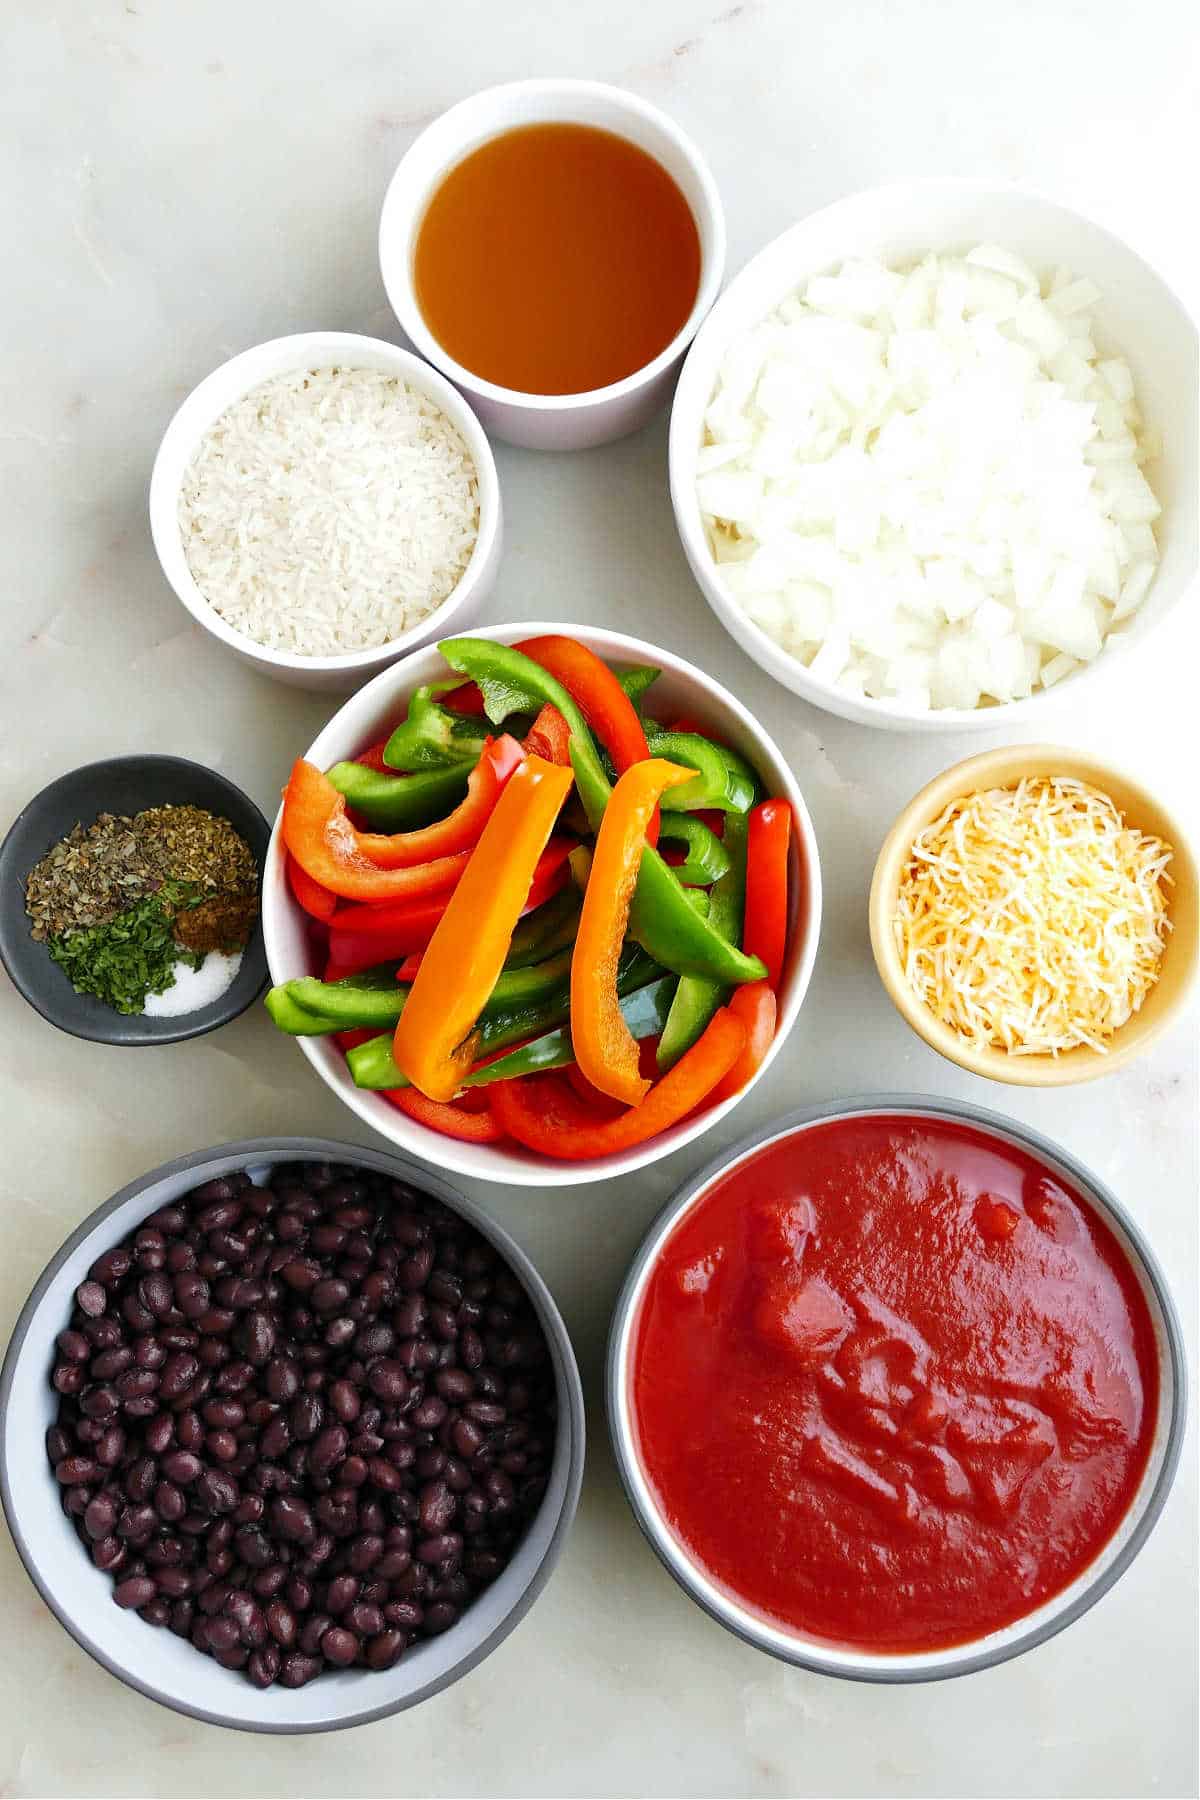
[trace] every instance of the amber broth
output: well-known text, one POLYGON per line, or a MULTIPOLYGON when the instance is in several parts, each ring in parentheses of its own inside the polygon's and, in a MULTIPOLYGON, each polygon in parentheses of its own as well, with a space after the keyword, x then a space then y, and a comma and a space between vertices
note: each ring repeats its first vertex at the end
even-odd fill
POLYGON ((488 140, 451 169, 433 195, 418 230, 412 263, 417 300, 428 329, 451 356, 468 371, 507 388, 535 394, 579 394, 617 382, 648 364, 671 342, 691 313, 700 281, 700 242, 692 211, 675 181, 653 157, 617 134, 569 122, 523 126, 488 140))

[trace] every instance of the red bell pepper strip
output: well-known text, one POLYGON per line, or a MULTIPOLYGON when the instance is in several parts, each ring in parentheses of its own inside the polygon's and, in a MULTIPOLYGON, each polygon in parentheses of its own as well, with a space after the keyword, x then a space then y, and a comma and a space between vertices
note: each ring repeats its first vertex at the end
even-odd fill
POLYGON ((382 1090, 382 1097, 414 1120, 442 1134, 460 1141, 482 1144, 502 1141, 506 1134, 486 1103, 482 1109, 470 1108, 454 1102, 442 1102, 431 1100, 415 1087, 382 1090))
POLYGON ((352 760, 378 773, 391 774, 396 772, 389 769, 383 758, 383 752, 388 740, 386 738, 367 748, 352 760))
POLYGON ((788 868, 792 814, 788 802, 770 799, 752 808, 748 824, 746 889, 743 948, 766 963, 769 983, 777 993, 780 987, 788 927, 788 868))
POLYGON ((293 896, 304 911, 317 920, 328 923, 338 906, 338 897, 309 876, 291 854, 286 855, 286 871, 289 886, 293 896))
POLYGON ((633 1105, 644 1098, 650 1084, 639 1074, 639 1050, 621 1011, 615 976, 646 842, 646 827, 662 792, 691 779, 692 771, 662 759, 644 758, 625 771, 613 789, 597 833, 571 965, 570 1024, 576 1063, 592 1084, 612 1097, 633 1105))
POLYGON ((553 704, 547 703, 542 708, 522 743, 527 753, 539 755, 545 760, 564 766, 569 766, 570 729, 562 713, 553 704))
POLYGON ((489 740, 480 758, 468 777, 467 793, 461 804, 443 819, 423 828, 394 834, 357 832, 356 850, 381 869, 411 868, 474 847, 509 777, 524 759, 525 752, 517 741, 506 734, 493 741, 489 740))
POLYGON ((419 951, 409 954, 396 970, 396 980, 405 983, 411 983, 415 978, 422 959, 423 952, 419 951))
POLYGON ((481 690, 475 682, 469 681, 442 695, 439 704, 460 714, 471 716, 485 716, 485 704, 481 690))
POLYGON ((568 1082, 556 1073, 533 1075, 494 1084, 489 1090, 493 1118, 511 1137, 531 1149, 561 1160, 583 1160, 629 1149, 656 1136, 678 1123, 705 1101, 741 1055, 746 1035, 742 1023, 726 1008, 720 1008, 699 1040, 651 1089, 643 1101, 612 1119, 597 1121, 594 1112, 579 1099, 568 1082))
POLYGON ((703 724, 689 715, 683 715, 671 721, 665 729, 673 733, 677 733, 698 735, 717 743, 721 741, 712 731, 703 724))
POLYGON ((283 796, 282 834, 286 847, 310 877, 342 898, 354 900, 395 900, 443 893, 455 886, 470 860, 470 850, 443 856, 416 867, 383 869, 361 852, 358 834, 347 818, 344 799, 316 766, 300 758, 294 766, 283 796))
POLYGON ((628 1109, 621 1103, 594 1086, 582 1072, 576 1062, 565 1066, 562 1072, 579 1099, 588 1108, 594 1120, 615 1118, 628 1109))
MULTIPOLYGON (((515 647, 554 676, 575 700, 589 726, 604 744, 619 776, 636 763, 650 757, 642 719, 614 673, 591 649, 566 635, 547 635, 520 642, 515 647)), ((647 825, 646 841, 652 849, 657 843, 659 822, 657 807, 647 825)))
POLYGON ((573 771, 527 756, 507 781, 428 947, 395 1030, 392 1056, 409 1081, 435 1101, 452 1099, 474 1060, 476 1021, 499 976, 539 860, 549 840, 557 816, 573 784, 573 771))
POLYGON ((777 1013, 777 1001, 775 993, 767 980, 743 985, 735 990, 728 1004, 729 1010, 743 1023, 746 1033, 745 1047, 734 1065, 713 1091, 712 1102, 717 1104, 742 1091, 760 1067, 775 1036, 777 1013))

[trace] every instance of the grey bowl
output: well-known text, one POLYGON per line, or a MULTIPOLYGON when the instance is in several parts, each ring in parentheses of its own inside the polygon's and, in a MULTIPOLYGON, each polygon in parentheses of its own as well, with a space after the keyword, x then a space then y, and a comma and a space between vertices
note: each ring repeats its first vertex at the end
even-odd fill
POLYGON ((254 853, 261 878, 271 830, 257 806, 230 780, 210 769, 179 757, 147 754, 119 757, 86 765, 58 778, 28 803, 13 823, 0 847, 0 958, 18 991, 51 1025, 85 1040, 125 1046, 162 1045, 200 1036, 236 1018, 260 995, 268 979, 261 921, 257 921, 231 987, 208 1005, 174 1018, 119 1014, 95 997, 78 994, 43 945, 32 938, 24 903, 23 879, 49 849, 81 821, 86 827, 103 811, 131 815, 150 806, 193 804, 229 820, 254 853))
POLYGON ((152 1700, 207 1722, 243 1730, 287 1734, 345 1728, 383 1718, 434 1695, 480 1663, 520 1621, 551 1575, 577 1507, 583 1471, 585 1431, 581 1382, 569 1336, 550 1292, 526 1254, 487 1214, 421 1165, 394 1154, 323 1139, 280 1136, 233 1143, 178 1158, 132 1181, 85 1220, 50 1261, 18 1319, 0 1375, 0 1497, 19 1554, 42 1597, 74 1639, 111 1673, 152 1700), (533 1303, 550 1348, 557 1390, 558 1432, 547 1495, 510 1564, 449 1631, 411 1648, 390 1671, 328 1671, 303 1689, 258 1691, 238 1672, 225 1670, 187 1643, 113 1604, 111 1580, 93 1567, 63 1511, 43 1443, 57 1404, 48 1379, 56 1333, 66 1324, 73 1291, 97 1256, 116 1243, 144 1217, 194 1186, 234 1170, 260 1171, 273 1164, 296 1160, 328 1160, 377 1170, 431 1193, 466 1219, 502 1254, 533 1303))
POLYGON ((1160 1516, 1177 1469, 1186 1419, 1186 1375, 1181 1327, 1165 1278, 1141 1232, 1112 1192, 1078 1160, 1029 1127, 970 1103, 905 1094, 863 1096, 794 1111, 727 1149, 690 1179, 658 1214, 637 1252, 617 1300, 609 1335, 606 1370, 606 1399, 610 1436, 621 1480, 641 1531, 670 1574, 711 1617, 750 1644, 784 1661, 824 1675, 889 1684, 940 1680, 995 1666, 1048 1640, 1092 1607, 1130 1566, 1160 1516), (744 1607, 695 1563, 665 1522, 640 1465, 628 1399, 628 1362, 632 1331, 645 1280, 662 1245, 684 1213, 717 1179, 769 1143, 828 1121, 871 1113, 963 1121, 1031 1153, 1085 1197, 1113 1232, 1139 1283, 1154 1325, 1160 1376, 1159 1415, 1147 1469, 1126 1517, 1108 1545, 1067 1589, 1006 1629, 950 1649, 924 1654, 886 1655, 836 1647, 773 1625, 744 1607))

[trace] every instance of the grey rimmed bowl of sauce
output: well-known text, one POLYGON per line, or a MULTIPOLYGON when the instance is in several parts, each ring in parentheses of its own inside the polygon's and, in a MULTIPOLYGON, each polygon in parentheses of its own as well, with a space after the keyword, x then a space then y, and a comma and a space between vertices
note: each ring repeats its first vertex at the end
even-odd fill
POLYGON ((1137 1226, 1108 1187, 1067 1152, 1023 1125, 966 1103, 901 1094, 831 1102, 786 1116, 708 1164, 660 1213, 639 1249, 617 1302, 609 1339, 606 1392, 610 1432, 622 1482, 643 1535, 686 1593, 728 1630, 779 1659, 823 1674, 888 1683, 936 1680, 996 1665, 1047 1640, 1087 1611, 1129 1567, 1161 1514, 1178 1464, 1187 1406, 1181 1330, 1164 1277, 1137 1226))
POLYGON ((237 1018, 262 992, 268 979, 261 920, 256 918, 233 981, 211 1001, 188 1012, 173 1014, 121 1014, 95 996, 77 992, 63 970, 53 961, 45 943, 34 940, 25 904, 24 879, 43 856, 78 824, 89 826, 103 813, 132 816, 148 807, 193 805, 229 822, 254 854, 260 883, 270 836, 268 821, 251 799, 226 776, 187 759, 168 755, 136 754, 89 763, 58 778, 27 803, 10 828, 0 848, 0 960, 23 998, 54 1027, 91 1042, 130 1047, 164 1045, 204 1035, 237 1018))
POLYGON ((318 1138, 278 1137, 229 1144, 184 1156, 134 1180, 85 1220, 50 1261, 18 1319, 0 1377, 0 1496, 19 1554, 44 1600, 79 1644, 120 1680, 162 1704, 201 1720, 238 1729, 284 1734, 344 1728, 388 1716, 437 1693, 482 1661, 520 1621, 552 1573, 577 1506, 584 1459, 584 1412, 580 1380, 569 1336, 552 1296, 531 1261, 500 1226, 439 1178, 406 1158, 318 1138), (224 1667, 169 1629, 159 1629, 113 1600, 113 1578, 93 1565, 64 1509, 45 1445, 60 1399, 49 1383, 77 1292, 100 1258, 120 1246, 150 1215, 179 1204, 197 1188, 244 1172, 257 1188, 279 1164, 331 1165, 335 1171, 358 1170, 428 1196, 479 1233, 522 1289, 546 1343, 554 1385, 556 1430, 544 1495, 505 1567, 441 1634, 411 1643, 390 1667, 330 1667, 300 1687, 254 1687, 243 1669, 224 1667))

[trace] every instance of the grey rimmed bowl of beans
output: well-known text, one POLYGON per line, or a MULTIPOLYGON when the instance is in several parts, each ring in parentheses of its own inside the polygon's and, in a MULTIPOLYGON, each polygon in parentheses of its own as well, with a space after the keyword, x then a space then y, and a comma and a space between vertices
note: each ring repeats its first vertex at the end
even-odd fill
POLYGON ((584 1459, 583 1391, 568 1334, 548 1289, 522 1250, 483 1212, 426 1169, 394 1155, 321 1139, 275 1138, 236 1143, 184 1156, 137 1179, 91 1214, 51 1260, 17 1321, 0 1379, 0 1496, 29 1576, 62 1624, 107 1670, 152 1699, 210 1723, 277 1734, 333 1729, 369 1722, 422 1701, 470 1670, 517 1625, 552 1572, 577 1505, 584 1459))

